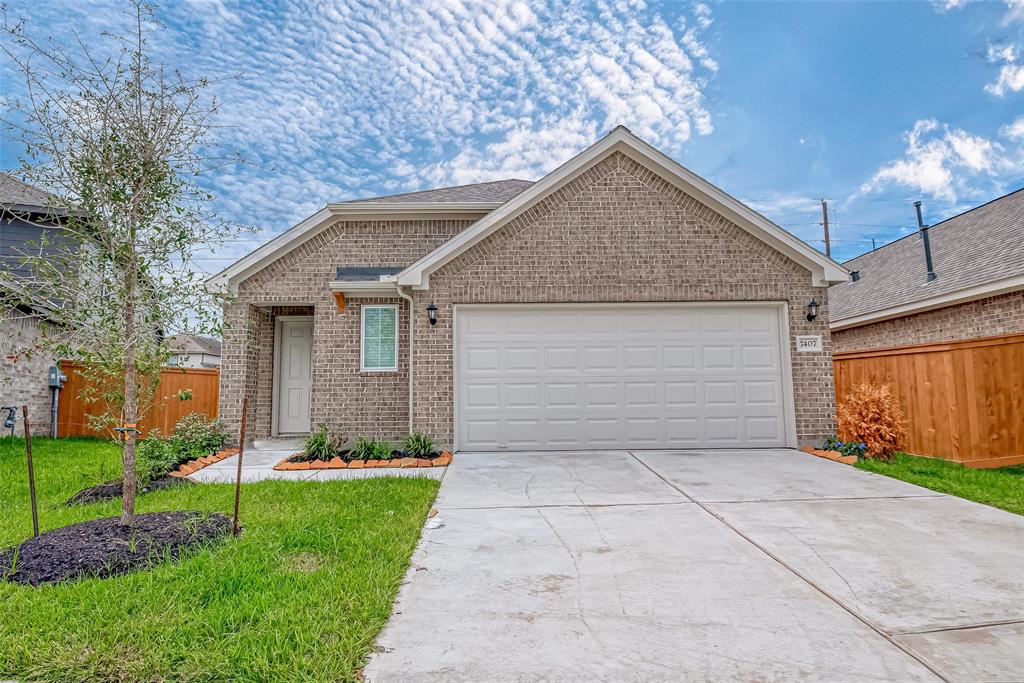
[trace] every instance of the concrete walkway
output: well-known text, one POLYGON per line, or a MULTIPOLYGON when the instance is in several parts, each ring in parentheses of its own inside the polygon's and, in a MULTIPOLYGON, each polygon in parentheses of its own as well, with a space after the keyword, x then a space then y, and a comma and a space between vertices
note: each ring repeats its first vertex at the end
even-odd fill
MULTIPOLYGON (((297 439, 269 439, 256 442, 245 449, 243 456, 242 482, 248 483, 270 479, 301 481, 319 481, 357 479, 388 476, 443 478, 446 468, 438 468, 334 470, 278 471, 272 467, 285 458, 302 450, 302 441, 297 439)), ((238 456, 228 458, 189 475, 192 480, 203 483, 221 483, 234 482, 237 476, 238 456)))
POLYGON ((364 674, 372 681, 606 680, 725 681, 1018 681, 1024 678, 1024 518, 790 450, 458 454, 444 479, 437 504, 444 526, 424 532, 393 615, 364 674))

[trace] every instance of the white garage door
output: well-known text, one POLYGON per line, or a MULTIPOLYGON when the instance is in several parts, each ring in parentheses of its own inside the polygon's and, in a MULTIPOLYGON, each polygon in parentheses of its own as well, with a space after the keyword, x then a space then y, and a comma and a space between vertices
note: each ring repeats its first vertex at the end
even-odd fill
POLYGON ((456 307, 456 417, 457 447, 463 450, 561 450, 603 448, 773 447, 786 445, 786 415, 780 335, 780 309, 777 305, 723 304, 706 305, 474 306, 456 307))

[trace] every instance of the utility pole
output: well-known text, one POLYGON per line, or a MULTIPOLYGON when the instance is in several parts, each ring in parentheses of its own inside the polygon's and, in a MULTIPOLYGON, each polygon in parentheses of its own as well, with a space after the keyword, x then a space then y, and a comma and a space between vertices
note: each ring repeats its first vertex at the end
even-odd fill
POLYGON ((831 257, 831 248, 829 230, 829 222, 827 201, 825 199, 821 199, 822 213, 822 222, 824 233, 825 256, 831 257))

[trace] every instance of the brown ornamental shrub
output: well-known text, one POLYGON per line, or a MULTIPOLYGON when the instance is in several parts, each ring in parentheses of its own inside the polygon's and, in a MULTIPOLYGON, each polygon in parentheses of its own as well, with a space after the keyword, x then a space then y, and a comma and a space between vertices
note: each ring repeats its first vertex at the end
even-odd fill
POLYGON ((876 385, 866 382, 855 386, 837 407, 837 421, 838 433, 843 442, 865 443, 867 457, 889 460, 894 451, 898 450, 905 436, 904 415, 896 399, 888 385, 876 385))

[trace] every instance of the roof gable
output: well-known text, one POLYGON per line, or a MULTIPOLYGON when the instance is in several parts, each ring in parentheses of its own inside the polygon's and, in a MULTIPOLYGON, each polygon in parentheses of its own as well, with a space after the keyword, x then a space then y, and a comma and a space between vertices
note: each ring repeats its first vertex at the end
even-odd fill
POLYGON ((371 204, 391 202, 396 203, 409 203, 480 202, 497 202, 502 203, 512 198, 532 185, 533 181, 514 179, 503 180, 432 189, 428 190, 345 201, 344 204, 371 204))
POLYGON ((713 210, 722 215, 767 244, 810 270, 813 276, 812 285, 820 286, 847 280, 847 272, 833 261, 737 200, 693 173, 620 126, 593 145, 546 176, 518 195, 484 217, 472 226, 401 272, 397 278, 397 284, 422 289, 429 288, 429 274, 473 246, 559 188, 572 181, 582 173, 612 154, 620 152, 655 172, 713 210))
POLYGON ((1024 188, 931 226, 929 236, 936 279, 930 282, 926 278, 924 249, 920 233, 916 232, 844 263, 848 269, 859 273, 859 280, 833 286, 829 292, 830 318, 834 327, 847 327, 901 314, 907 314, 936 303, 950 304, 974 294, 989 295, 1024 285, 1014 280, 1024 278, 1024 188))

